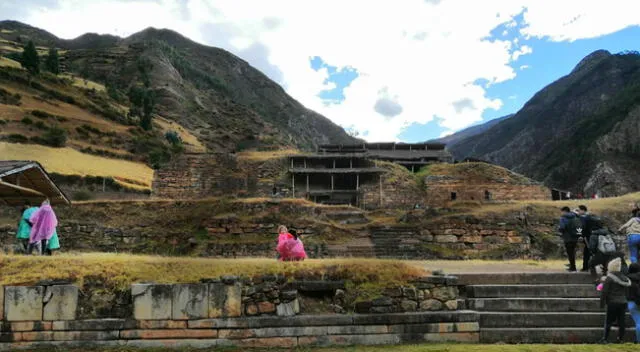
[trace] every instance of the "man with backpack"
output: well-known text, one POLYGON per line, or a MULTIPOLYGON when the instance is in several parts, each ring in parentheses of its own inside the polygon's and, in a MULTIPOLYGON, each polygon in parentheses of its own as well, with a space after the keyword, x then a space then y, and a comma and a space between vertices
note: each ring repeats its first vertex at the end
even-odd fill
POLYGON ((566 206, 561 209, 562 215, 560 218, 559 231, 564 242, 569 262, 568 271, 573 272, 577 271, 575 263, 576 250, 578 239, 582 237, 582 222, 578 216, 567 207, 566 206))

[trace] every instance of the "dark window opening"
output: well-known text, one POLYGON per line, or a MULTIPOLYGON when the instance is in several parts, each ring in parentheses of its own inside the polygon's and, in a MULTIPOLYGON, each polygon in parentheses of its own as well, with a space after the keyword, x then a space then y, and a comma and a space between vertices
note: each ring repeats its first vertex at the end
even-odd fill
POLYGON ((454 201, 457 199, 457 193, 455 192, 451 192, 451 200, 454 201))
POLYGON ((492 198, 491 192, 490 192, 487 190, 486 189, 484 193, 485 197, 485 200, 491 200, 492 198))

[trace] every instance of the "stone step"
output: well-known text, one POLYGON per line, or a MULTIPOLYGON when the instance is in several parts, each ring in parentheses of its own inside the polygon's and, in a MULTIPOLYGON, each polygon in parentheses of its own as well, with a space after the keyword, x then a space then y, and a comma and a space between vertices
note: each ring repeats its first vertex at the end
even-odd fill
POLYGON ((601 312, 599 298, 474 298, 466 300, 467 308, 471 310, 484 311, 523 312, 601 312))
POLYGON ((597 298, 598 294, 594 284, 575 284, 571 285, 559 284, 556 285, 472 285, 466 287, 467 296, 471 298, 535 298, 539 297, 554 298, 564 297, 571 298, 597 298))
MULTIPOLYGON (((570 328, 503 328, 487 329, 481 328, 480 335, 480 343, 502 343, 519 344, 534 343, 557 344, 575 344, 596 343, 601 339, 603 332, 603 327, 583 328, 578 328, 572 327, 570 328)), ((625 336, 625 342, 633 342, 636 331, 627 329, 625 336)), ((617 328, 613 327, 611 332, 610 339, 611 342, 615 341, 617 334, 617 328)))
MULTIPOLYGON (((546 328, 591 327, 598 328, 603 326, 605 316, 605 312, 480 312, 480 326, 483 328, 546 328)), ((631 327, 635 326, 631 316, 627 313, 626 322, 626 326, 631 327)))
POLYGON ((515 285, 526 284, 530 285, 559 284, 590 284, 594 282, 592 277, 588 273, 554 272, 542 272, 540 273, 465 273, 455 274, 458 276, 460 285, 481 285, 489 283, 496 285, 515 285))

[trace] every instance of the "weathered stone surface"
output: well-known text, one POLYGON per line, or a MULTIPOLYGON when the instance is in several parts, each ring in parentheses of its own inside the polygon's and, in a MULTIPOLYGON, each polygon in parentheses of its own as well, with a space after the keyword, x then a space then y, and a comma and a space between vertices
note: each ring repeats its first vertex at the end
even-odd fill
POLYGON ((250 316, 254 316, 259 314, 258 306, 255 304, 253 303, 251 303, 247 305, 245 311, 246 311, 246 315, 250 316))
POLYGON ((298 337, 298 345, 302 347, 307 346, 318 346, 341 345, 394 345, 400 343, 401 340, 399 335, 395 334, 357 334, 355 335, 332 335, 324 336, 302 337, 298 337))
POLYGON ((445 305, 448 310, 457 310, 458 308, 458 301, 456 300, 450 300, 445 302, 445 305))
POLYGON ((208 317, 209 302, 208 289, 208 284, 181 284, 179 285, 172 285, 172 320, 182 320, 199 319, 208 317))
POLYGON ((420 308, 419 306, 420 311, 435 311, 442 310, 443 308, 443 304, 439 300, 433 299, 428 299, 421 302, 420 303, 420 308))
POLYGON ((72 320, 76 319, 76 314, 78 303, 78 298, 79 288, 73 285, 58 285, 54 286, 48 286, 45 291, 45 298, 48 298, 48 302, 44 303, 43 320, 47 321, 72 320))
POLYGON ((393 300, 389 297, 383 297, 380 297, 373 300, 372 303, 373 306, 390 306, 393 304, 393 300))
POLYGON ((457 287, 451 286, 444 286, 442 287, 437 287, 433 289, 432 289, 431 293, 433 298, 442 301, 447 301, 456 299, 458 295, 458 292, 457 287))
POLYGON ((270 337, 268 338, 254 338, 234 340, 230 340, 223 345, 242 347, 257 348, 292 348, 297 346, 297 337, 270 337))
POLYGON ((151 330, 124 330, 120 332, 120 339, 170 339, 193 338, 218 338, 218 330, 200 329, 196 330, 182 329, 153 329, 151 330))
POLYGON ((260 302, 257 304, 259 313, 262 314, 268 314, 276 312, 276 308, 274 304, 273 303, 268 301, 263 301, 265 302, 260 302))
POLYGON ((390 332, 387 325, 350 325, 345 326, 328 326, 328 335, 343 335, 366 334, 385 334, 390 332))
POLYGON ((447 342, 470 343, 478 343, 480 340, 480 336, 479 332, 459 332, 457 333, 429 333, 424 335, 424 340, 428 342, 447 342))
POLYGON ((293 316, 299 313, 300 309, 299 303, 298 299, 295 299, 295 300, 277 305, 277 315, 280 316, 287 316, 285 317, 293 316))
POLYGON ((53 339, 53 331, 32 331, 30 332, 24 332, 20 333, 20 341, 26 342, 31 341, 52 341, 53 339))
POLYGON ((412 312, 417 310, 418 304, 416 301, 408 300, 403 300, 402 302, 401 300, 400 306, 403 312, 412 312))
POLYGON ((142 284, 133 284, 131 290, 134 308, 134 318, 137 320, 170 320, 172 315, 172 285, 142 284))
POLYGON ((440 243, 454 243, 458 242, 458 240, 457 236, 453 235, 438 235, 436 236, 435 237, 435 242, 440 243))
POLYGON ((21 322, 8 322, 3 325, 2 330, 5 331, 17 332, 40 331, 45 331, 52 330, 52 322, 36 321, 23 321, 21 322))
POLYGON ((297 290, 290 290, 286 291, 282 291, 280 294, 280 298, 284 301, 286 302, 295 300, 298 296, 298 294, 297 290))
POLYGON ((58 341, 89 341, 112 340, 117 340, 119 337, 119 331, 53 331, 53 340, 58 341))
POLYGON ((125 319, 91 319, 89 320, 82 320, 60 321, 54 321, 52 325, 52 330, 65 331, 92 331, 115 330, 120 330, 125 328, 125 319))
POLYGON ((144 329, 142 330, 153 329, 187 329, 187 321, 183 320, 139 320, 141 321, 136 321, 138 329, 144 329))
POLYGON ((368 313, 372 307, 372 302, 368 301, 363 301, 361 302, 357 302, 355 305, 355 309, 356 313, 368 313))
POLYGON ((43 298, 44 288, 41 286, 5 286, 5 300, 4 305, 5 309, 5 320, 10 321, 37 321, 42 320, 43 314, 43 298))
MULTIPOLYGON (((208 285, 209 294, 208 317, 210 318, 227 317, 236 317, 241 316, 242 310, 242 287, 239 282, 235 282, 231 286, 223 283, 213 283, 208 285)), ((247 305, 247 314, 249 314, 250 309, 247 305)), ((254 315, 258 312, 254 313, 249 315, 254 315)))
POLYGON ((3 320, 4 320, 4 288, 1 284, 0 286, 0 321, 3 320))

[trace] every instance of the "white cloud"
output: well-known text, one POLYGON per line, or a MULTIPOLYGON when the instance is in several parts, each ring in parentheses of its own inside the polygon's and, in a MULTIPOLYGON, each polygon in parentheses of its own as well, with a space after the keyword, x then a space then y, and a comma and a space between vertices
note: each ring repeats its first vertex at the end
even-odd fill
MULTIPOLYGON (((640 3, 633 0, 570 0, 553 2, 528 0, 493 0, 479 1, 457 0, 435 1, 415 0, 367 2, 366 7, 359 1, 326 0, 321 5, 295 0, 91 0, 58 0, 58 7, 33 7, 20 19, 66 38, 77 36, 87 31, 127 35, 149 26, 171 28, 198 42, 222 47, 239 55, 283 85, 289 94, 306 105, 345 127, 352 126, 369 140, 396 140, 403 129, 413 123, 425 124, 437 116, 442 127, 454 131, 481 120, 484 110, 501 108, 503 101, 486 97, 487 86, 515 78, 517 69, 512 66, 517 59, 532 52, 532 48, 518 43, 518 38, 488 38, 492 30, 501 25, 517 30, 516 16, 526 8, 523 18, 525 27, 520 29, 521 39, 529 37, 548 37, 554 40, 572 40, 603 35, 640 22, 638 14, 640 3), (317 94, 336 85, 325 82, 329 74, 325 67, 317 71, 310 68, 309 58, 319 56, 330 66, 354 68, 360 75, 344 91, 345 100, 340 103, 323 101, 317 94), (382 88, 393 94, 380 106, 382 88), (386 117, 376 112, 376 106, 386 108, 386 117), (487 80, 486 86, 472 84, 479 79, 487 80)), ((1 0, 16 4, 21 5, 19 0, 1 0)))
POLYGON ((439 138, 447 137, 447 136, 451 135, 456 132, 450 130, 449 130, 442 132, 439 136, 439 138))
POLYGON ((519 70, 524 70, 530 68, 530 66, 528 65, 521 65, 519 68, 519 70))

